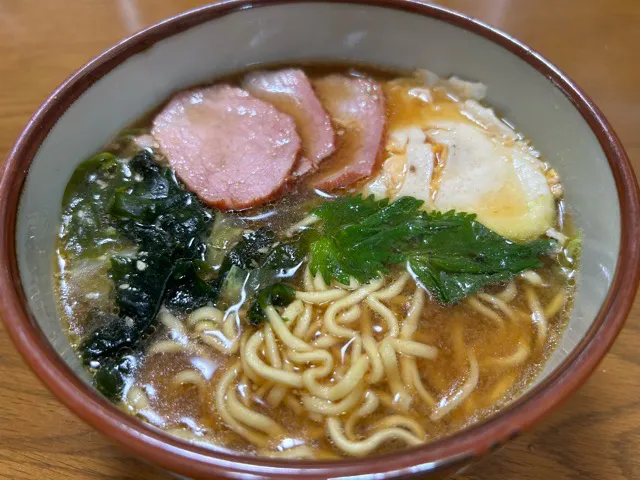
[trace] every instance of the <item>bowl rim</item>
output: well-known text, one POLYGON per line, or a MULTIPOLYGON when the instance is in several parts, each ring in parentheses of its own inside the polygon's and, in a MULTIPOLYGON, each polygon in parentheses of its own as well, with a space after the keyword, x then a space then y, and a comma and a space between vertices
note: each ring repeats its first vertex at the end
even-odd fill
POLYGON ((401 475, 447 470, 466 463, 485 454, 517 436, 566 399, 584 382, 609 349, 623 325, 634 299, 640 277, 640 200, 636 177, 619 139, 602 113, 574 82, 541 55, 504 32, 463 14, 416 0, 225 0, 218 3, 190 10, 160 22, 127 38, 84 65, 60 85, 43 103, 26 125, 0 170, 0 282, 2 317, 10 337, 25 360, 55 396, 79 417, 138 456, 173 472, 196 477, 221 476, 232 479, 248 475, 264 478, 300 478, 353 477, 370 474, 401 475), (570 100, 596 136, 606 156, 616 184, 621 216, 620 250, 612 284, 596 318, 582 340, 554 371, 538 385, 495 415, 450 436, 427 444, 372 458, 311 462, 244 456, 198 446, 171 436, 120 411, 81 380, 53 349, 32 316, 20 280, 16 254, 16 223, 19 201, 30 164, 50 130, 71 104, 101 78, 130 57, 171 36, 193 27, 245 9, 277 5, 307 3, 341 3, 400 10, 442 21, 479 35, 512 52, 543 75, 570 100))

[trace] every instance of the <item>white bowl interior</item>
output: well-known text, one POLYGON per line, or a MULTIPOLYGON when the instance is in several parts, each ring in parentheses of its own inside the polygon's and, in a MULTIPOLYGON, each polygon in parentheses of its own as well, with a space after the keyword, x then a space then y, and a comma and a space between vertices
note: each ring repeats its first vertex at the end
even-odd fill
POLYGON ((80 161, 94 153, 120 130, 163 101, 175 90, 204 82, 256 63, 288 63, 313 60, 341 60, 402 69, 427 68, 443 76, 453 74, 489 85, 488 101, 526 135, 560 173, 574 218, 585 237, 579 286, 569 326, 559 346, 538 381, 547 376, 578 343, 593 322, 608 291, 615 271, 620 241, 620 210, 614 181, 604 152, 586 122, 567 98, 545 77, 516 55, 483 37, 447 23, 415 14, 378 7, 349 4, 304 3, 261 7, 237 12, 190 29, 161 41, 146 51, 133 56, 110 72, 87 91, 63 114, 42 145, 32 163, 21 200, 16 240, 20 272, 27 298, 35 319, 60 355, 83 378, 88 381, 61 328, 52 291, 53 253, 63 190, 72 172, 80 161))

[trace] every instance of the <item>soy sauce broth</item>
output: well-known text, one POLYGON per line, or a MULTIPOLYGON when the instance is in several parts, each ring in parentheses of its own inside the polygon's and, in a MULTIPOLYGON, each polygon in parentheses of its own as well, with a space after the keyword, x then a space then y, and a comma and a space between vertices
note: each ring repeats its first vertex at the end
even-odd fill
MULTIPOLYGON (((379 407, 353 424, 355 442, 387 428, 379 426, 392 417, 402 416, 412 434, 424 433, 421 441, 429 442, 450 434, 487 417, 512 401, 534 380, 561 339, 569 317, 575 291, 576 261, 565 251, 545 258, 543 266, 534 272, 482 290, 483 299, 475 295, 455 305, 445 307, 428 295, 411 340, 433 347, 439 352, 435 359, 416 358, 418 377, 436 405, 427 404, 415 388, 405 385, 411 399, 409 408, 399 408, 386 369, 384 379, 358 387, 377 396, 379 407), (469 356, 475 359, 478 369, 476 385, 460 405, 441 418, 433 419, 434 409, 452 400, 473 374, 469 356), (545 337, 540 342, 540 327, 532 301, 545 317, 545 337)), ((197 337, 210 331, 200 322, 201 330, 197 335, 189 324, 189 314, 172 312, 172 320, 160 321, 145 334, 135 373, 128 378, 122 395, 114 400, 123 410, 169 432, 195 442, 240 453, 286 456, 298 457, 329 458, 348 456, 327 432, 327 417, 315 414, 306 407, 304 388, 290 388, 276 407, 268 400, 275 387, 266 380, 255 382, 246 371, 237 376, 234 390, 242 405, 276 422, 284 430, 259 447, 229 427, 216 406, 216 389, 221 380, 240 359, 240 353, 224 354, 197 337)), ((82 339, 96 326, 86 323, 89 310, 96 309, 115 314, 114 289, 108 275, 110 255, 129 255, 136 247, 126 240, 115 243, 94 258, 70 258, 61 246, 57 251, 54 284, 58 296, 60 315, 73 347, 79 349, 82 339)), ((404 98, 401 87, 419 86, 408 72, 392 72, 367 66, 307 65, 302 67, 311 80, 333 73, 369 76, 382 83, 387 102, 387 126, 411 125, 424 117, 469 122, 445 91, 437 90, 427 108, 417 97, 404 98)), ((304 181, 291 186, 284 196, 263 206, 226 214, 242 232, 268 228, 284 239, 287 231, 314 207, 327 200, 327 193, 315 191, 304 181)), ((338 384, 353 364, 355 342, 344 342, 325 348, 334 361, 334 370, 323 379, 329 387, 338 384)), ((389 334, 384 318, 362 302, 359 306, 361 315, 349 326, 361 332, 368 331, 379 346, 389 334)), ((412 278, 385 305, 401 323, 408 317, 417 286, 412 278)), ((223 314, 230 319, 240 345, 266 326, 251 326, 244 319, 248 305, 233 305, 223 314)), ((557 200, 556 230, 570 238, 577 236, 563 199, 557 200)), ((322 319, 330 304, 314 305, 310 324, 319 323, 318 329, 300 338, 307 343, 322 336, 322 319)), ((288 371, 302 375, 309 367, 287 359, 287 346, 277 337, 275 343, 288 371)), ((108 148, 114 155, 129 158, 137 148, 121 135, 108 148)), ((129 131, 138 136, 148 134, 155 110, 134 124, 129 131)), ((303 276, 306 261, 288 281, 296 290, 307 291, 303 276)), ((394 438, 368 453, 377 454, 407 445, 394 438)), ((397 282, 405 270, 395 266, 385 276, 385 287, 397 282)), ((365 393, 358 403, 336 416, 344 424, 365 401, 365 393)), ((338 193, 342 195, 360 193, 371 179, 366 179, 338 193)), ((221 79, 215 83, 239 84, 245 72, 221 79)), ((221 327, 211 324, 211 330, 218 332, 221 327)), ((269 358, 265 346, 262 359, 269 358)), ((400 364, 405 356, 398 353, 400 364)))

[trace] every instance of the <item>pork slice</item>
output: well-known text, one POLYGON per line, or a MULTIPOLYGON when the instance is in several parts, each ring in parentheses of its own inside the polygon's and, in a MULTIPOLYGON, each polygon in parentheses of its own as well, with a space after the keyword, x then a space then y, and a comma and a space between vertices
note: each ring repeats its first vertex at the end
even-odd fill
POLYGON ((292 176, 297 179, 305 175, 314 169, 315 169, 315 165, 305 156, 301 155, 295 165, 292 172, 292 176))
POLYGON ((303 149, 306 157, 314 165, 316 165, 335 151, 334 136, 331 120, 314 91, 310 81, 304 72, 298 69, 284 69, 276 71, 261 71, 250 73, 244 78, 243 87, 251 94, 274 105, 277 109, 293 117, 302 140, 303 149))
POLYGON ((337 129, 337 152, 320 166, 319 172, 310 179, 311 186, 323 190, 330 190, 347 186, 369 176, 373 173, 381 146, 385 121, 384 95, 381 86, 372 79, 364 77, 353 77, 335 74, 321 78, 313 83, 323 105, 330 114, 337 129))
POLYGON ((152 134, 157 140, 163 152, 181 180, 207 204, 226 210, 248 208, 265 202, 282 190, 298 158, 301 143, 293 118, 277 109, 269 103, 254 97, 242 89, 225 85, 219 85, 181 92, 175 95, 153 121, 152 134))

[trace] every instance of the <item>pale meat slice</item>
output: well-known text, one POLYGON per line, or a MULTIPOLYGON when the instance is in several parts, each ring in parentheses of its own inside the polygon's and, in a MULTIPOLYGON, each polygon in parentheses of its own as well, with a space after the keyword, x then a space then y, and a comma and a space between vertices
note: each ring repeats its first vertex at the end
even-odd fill
POLYGON ((328 111, 338 130, 337 143, 338 148, 334 155, 322 164, 319 172, 311 180, 311 186, 323 190, 330 190, 347 186, 369 176, 373 173, 381 146, 385 121, 384 95, 380 85, 372 79, 363 77, 352 77, 335 74, 321 78, 313 83, 323 105, 328 111))
POLYGON ((306 156, 301 155, 294 166, 292 173, 292 176, 296 179, 305 175, 316 167, 314 165, 306 156))
POLYGON ((272 105, 254 97, 244 90, 226 85, 220 85, 177 93, 154 119, 152 133, 169 162, 181 180, 207 204, 223 209, 243 209, 263 203, 281 191, 286 183, 298 157, 301 144, 293 118, 279 111, 272 105))
POLYGON ((259 71, 248 74, 243 83, 243 88, 253 95, 272 104, 279 110, 293 117, 302 140, 303 149, 305 154, 299 162, 300 166, 294 170, 299 174, 304 174, 327 157, 332 154, 335 149, 334 142, 334 133, 330 118, 317 97, 307 76, 301 69, 284 69, 276 71, 259 71))

